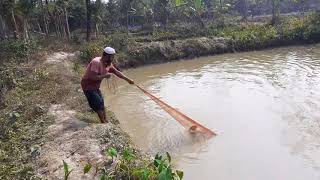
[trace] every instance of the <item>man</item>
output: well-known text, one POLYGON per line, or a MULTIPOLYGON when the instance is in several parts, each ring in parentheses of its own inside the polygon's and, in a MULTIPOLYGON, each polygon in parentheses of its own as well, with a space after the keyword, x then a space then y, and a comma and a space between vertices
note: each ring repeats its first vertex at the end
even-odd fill
POLYGON ((101 123, 107 123, 106 114, 104 104, 104 100, 101 93, 100 89, 100 85, 103 79, 111 77, 110 73, 114 74, 118 77, 125 80, 130 84, 134 84, 134 81, 130 79, 123 74, 114 67, 112 63, 115 53, 115 49, 110 47, 106 47, 103 52, 102 57, 94 57, 88 65, 85 73, 81 81, 81 85, 84 93, 88 101, 90 106, 98 115, 101 123))

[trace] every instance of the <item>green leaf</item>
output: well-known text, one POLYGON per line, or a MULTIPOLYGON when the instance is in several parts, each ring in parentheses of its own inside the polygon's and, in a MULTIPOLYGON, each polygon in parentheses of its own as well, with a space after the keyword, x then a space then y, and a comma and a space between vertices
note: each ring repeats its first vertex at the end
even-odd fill
POLYGON ((159 161, 156 160, 161 160, 162 158, 163 157, 158 154, 157 153, 154 160, 154 164, 157 168, 159 164, 159 161))
POLYGON ((148 180, 150 175, 150 171, 147 169, 146 168, 143 172, 142 180, 143 179, 144 180, 148 180))
POLYGON ((63 160, 64 171, 66 175, 69 171, 69 167, 67 163, 63 160))
POLYGON ((166 167, 166 174, 167 178, 171 180, 172 178, 173 180, 173 176, 172 173, 173 175, 172 170, 170 165, 167 169, 166 167))
POLYGON ((166 172, 164 169, 163 172, 162 170, 158 176, 158 179, 161 180, 167 180, 166 177, 166 172))
POLYGON ((72 171, 73 170, 69 170, 69 167, 67 163, 63 160, 64 172, 65 176, 64 174, 64 180, 67 180, 69 176, 72 171))
POLYGON ((196 10, 200 10, 202 7, 202 0, 194 0, 195 4, 195 6, 196 10))
POLYGON ((154 162, 155 166, 159 168, 159 166, 163 164, 163 161, 161 160, 155 159, 154 162))
POLYGON ((107 176, 107 180, 114 180, 116 178, 113 176, 107 176))
POLYGON ((176 0, 175 3, 176 6, 180 6, 182 4, 182 0, 176 0))
POLYGON ((102 174, 99 179, 100 180, 106 180, 106 175, 104 174, 102 174))
POLYGON ((168 168, 164 168, 160 173, 158 177, 159 180, 172 180, 173 178, 172 174, 172 170, 169 166, 168 168))
POLYGON ((160 163, 158 167, 158 171, 160 174, 163 170, 165 168, 163 163, 160 163))
POLYGON ((125 150, 123 152, 122 158, 127 161, 131 161, 131 160, 135 159, 135 155, 133 153, 131 149, 127 148, 125 148, 125 150))
POLYGON ((118 153, 117 153, 116 149, 115 149, 111 147, 111 149, 110 147, 107 151, 107 154, 112 157, 112 158, 117 156, 118 153))
POLYGON ((180 180, 182 179, 184 174, 183 171, 176 170, 176 174, 179 176, 180 180))
POLYGON ((88 173, 90 170, 92 166, 89 162, 88 164, 85 165, 84 170, 84 174, 88 173))

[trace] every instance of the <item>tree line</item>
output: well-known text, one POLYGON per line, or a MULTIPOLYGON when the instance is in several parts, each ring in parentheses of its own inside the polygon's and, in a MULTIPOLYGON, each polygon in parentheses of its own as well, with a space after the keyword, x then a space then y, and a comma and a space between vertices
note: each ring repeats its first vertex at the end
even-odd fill
POLYGON ((148 31, 153 31, 155 27, 166 29, 169 25, 190 24, 195 24, 202 28, 208 23, 213 22, 222 17, 227 16, 240 16, 245 20, 250 17, 268 14, 272 14, 272 22, 276 23, 281 12, 303 12, 316 7, 320 0, 94 0, 96 1, 88 0, 0 0, 0 39, 3 40, 12 38, 17 39, 29 39, 31 34, 37 34, 43 36, 53 36, 70 39, 73 34, 85 33, 88 41, 93 37, 97 37, 100 34, 115 30, 122 30, 127 32, 138 29, 148 31))

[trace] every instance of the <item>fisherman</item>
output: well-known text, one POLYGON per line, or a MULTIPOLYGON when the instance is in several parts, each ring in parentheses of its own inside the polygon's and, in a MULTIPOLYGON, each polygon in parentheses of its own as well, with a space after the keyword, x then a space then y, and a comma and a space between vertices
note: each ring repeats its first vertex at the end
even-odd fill
POLYGON ((81 86, 84 93, 88 101, 89 105, 98 115, 101 123, 108 123, 108 120, 106 119, 106 115, 103 97, 100 90, 100 85, 103 79, 107 79, 111 77, 111 73, 122 79, 126 80, 130 84, 134 84, 134 81, 127 77, 116 68, 113 64, 114 57, 116 53, 115 49, 111 47, 107 47, 103 49, 102 57, 96 57, 91 60, 86 69, 86 71, 81 81, 81 86))

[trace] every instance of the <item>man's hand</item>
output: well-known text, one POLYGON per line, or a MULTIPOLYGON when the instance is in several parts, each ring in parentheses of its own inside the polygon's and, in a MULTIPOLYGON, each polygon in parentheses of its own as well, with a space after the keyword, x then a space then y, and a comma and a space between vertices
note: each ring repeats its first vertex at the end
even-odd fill
POLYGON ((134 84, 134 81, 130 79, 129 79, 126 81, 130 84, 134 84))

